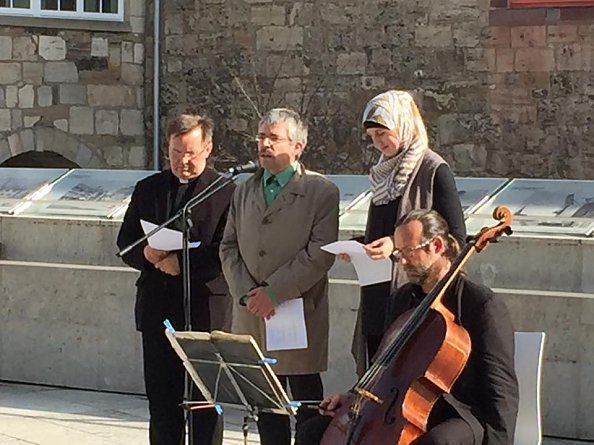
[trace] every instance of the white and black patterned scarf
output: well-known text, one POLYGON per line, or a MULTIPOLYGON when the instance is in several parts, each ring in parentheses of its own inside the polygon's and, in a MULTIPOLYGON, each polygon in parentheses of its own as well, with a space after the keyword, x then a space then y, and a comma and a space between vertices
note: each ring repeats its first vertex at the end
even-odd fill
POLYGON ((428 148, 428 140, 426 130, 422 119, 414 100, 410 94, 404 91, 390 90, 375 97, 367 105, 363 114, 363 123, 375 123, 397 132, 401 143, 401 150, 396 156, 387 159, 382 156, 377 164, 370 169, 370 180, 372 188, 372 200, 375 205, 383 205, 401 196, 416 166, 428 148))

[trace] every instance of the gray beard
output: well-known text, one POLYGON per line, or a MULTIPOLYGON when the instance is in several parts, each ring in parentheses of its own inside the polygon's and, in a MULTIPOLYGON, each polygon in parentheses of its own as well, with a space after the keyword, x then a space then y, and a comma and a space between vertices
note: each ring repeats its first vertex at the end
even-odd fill
POLYGON ((404 266, 404 269, 410 282, 417 285, 423 286, 428 279, 431 274, 433 264, 429 266, 417 266, 413 267, 409 266, 404 266))

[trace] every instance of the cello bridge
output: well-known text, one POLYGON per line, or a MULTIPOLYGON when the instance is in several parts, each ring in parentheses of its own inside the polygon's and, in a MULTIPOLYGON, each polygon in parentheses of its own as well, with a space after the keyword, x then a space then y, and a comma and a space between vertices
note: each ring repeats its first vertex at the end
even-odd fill
POLYGON ((374 394, 369 391, 368 390, 356 387, 357 388, 354 388, 355 392, 361 397, 365 399, 373 402, 377 404, 382 404, 383 400, 374 394))

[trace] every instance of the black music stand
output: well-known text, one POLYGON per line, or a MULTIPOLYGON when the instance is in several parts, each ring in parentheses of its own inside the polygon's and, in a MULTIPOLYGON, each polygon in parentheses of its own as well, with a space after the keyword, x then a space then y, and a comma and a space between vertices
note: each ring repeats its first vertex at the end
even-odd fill
POLYGON ((285 391, 270 365, 276 363, 275 359, 264 357, 255 340, 249 335, 236 335, 220 331, 206 332, 176 332, 166 320, 166 335, 190 376, 202 393, 206 401, 202 402, 184 402, 184 409, 189 410, 210 407, 222 413, 222 405, 243 409, 247 414, 243 419, 242 430, 245 444, 247 445, 249 422, 256 422, 260 413, 269 413, 295 415, 300 403, 290 401, 285 391))

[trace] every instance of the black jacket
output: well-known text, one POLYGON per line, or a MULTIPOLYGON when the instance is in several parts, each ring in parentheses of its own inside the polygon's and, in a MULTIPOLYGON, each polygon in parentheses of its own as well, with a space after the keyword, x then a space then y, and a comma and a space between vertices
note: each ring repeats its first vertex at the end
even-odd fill
MULTIPOLYGON (((190 234, 191 241, 202 241, 200 246, 190 250, 192 326, 197 330, 209 330, 210 324, 209 303, 208 298, 211 294, 210 282, 222 276, 218 251, 225 224, 230 201, 235 185, 229 184, 202 203, 196 206, 191 212, 192 228, 190 234)), ((141 272, 137 285, 137 294, 135 310, 136 326, 139 331, 150 329, 163 330, 163 320, 169 318, 177 329, 184 329, 183 286, 181 275, 173 277, 158 270, 144 258, 143 252, 146 242, 129 251, 123 258, 125 263, 141 272)), ((140 222, 140 218, 155 224, 160 224, 167 220, 172 214, 179 181, 169 169, 139 181, 136 186, 117 238, 118 248, 123 248, 144 235, 140 222)), ((202 191, 220 175, 214 170, 208 167, 201 175, 190 183, 190 187, 184 198, 185 202, 202 191)), ((179 224, 172 224, 170 228, 179 230, 179 224)), ((180 250, 179 253, 180 269, 182 264, 180 250)))
MULTIPOLYGON (((461 274, 446 292, 443 301, 470 335, 472 347, 469 359, 463 371, 452 388, 451 394, 445 395, 435 408, 438 412, 436 422, 442 421, 448 417, 448 409, 443 409, 443 402, 454 408, 457 413, 471 425, 475 434, 475 443, 487 445, 512 445, 519 399, 517 382, 514 367, 514 331, 507 308, 490 289, 475 283, 461 274)), ((406 284, 392 294, 386 322, 390 323, 403 313, 417 306, 425 296, 420 286, 411 284, 406 284)))
MULTIPOLYGON (((453 236, 457 239, 461 246, 465 245, 466 231, 463 213, 455 183, 454 177, 448 165, 442 163, 435 172, 434 187, 433 210, 437 211, 446 221, 453 236)), ((391 282, 385 282, 361 287, 361 305, 362 331, 364 335, 370 335, 381 336, 384 332, 384 321, 387 305, 386 295, 390 294, 391 282)), ((400 197, 383 205, 377 206, 371 203, 369 208, 364 242, 369 243, 380 238, 393 235, 401 199, 400 197)))

